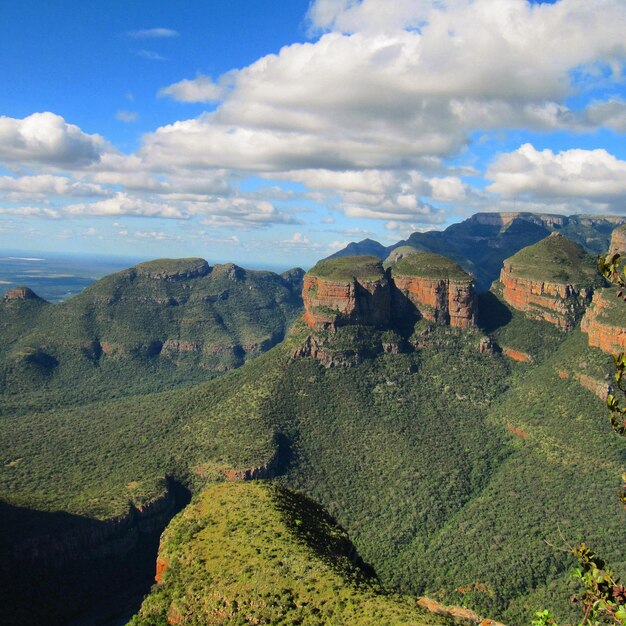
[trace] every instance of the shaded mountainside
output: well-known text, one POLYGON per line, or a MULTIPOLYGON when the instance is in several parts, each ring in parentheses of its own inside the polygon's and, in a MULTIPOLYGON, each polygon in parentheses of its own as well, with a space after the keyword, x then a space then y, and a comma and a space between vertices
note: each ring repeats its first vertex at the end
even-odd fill
POLYGON ((453 622, 435 616, 417 606, 415 599, 386 594, 370 569, 362 563, 348 537, 321 508, 310 500, 289 490, 269 484, 249 483, 211 486, 168 527, 161 540, 157 572, 158 584, 144 602, 139 614, 131 622, 132 626, 153 626, 157 624, 241 624, 245 623, 322 625, 383 624, 444 624, 453 622))
POLYGON ((475 278, 477 291, 487 291, 498 276, 504 260, 520 250, 545 238, 552 232, 559 232, 595 255, 608 250, 612 232, 617 226, 626 222, 626 218, 619 216, 595 216, 577 215, 569 216, 512 212, 508 213, 478 213, 460 223, 451 225, 443 231, 433 231, 422 233, 413 233, 407 240, 385 247, 369 239, 351 244, 331 257, 366 254, 386 259, 394 249, 407 245, 421 250, 441 254, 454 260, 475 278))
POLYGON ((565 330, 571 329, 578 323, 591 300, 594 289, 602 287, 605 280, 598 274, 595 258, 586 253, 582 247, 557 233, 553 233, 545 239, 522 250, 504 261, 497 288, 501 289, 503 298, 509 305, 538 319, 543 319, 565 330))
POLYGON ((78 401, 149 391, 205 379, 238 366, 282 340, 286 330, 301 310, 302 270, 293 270, 280 276, 271 272, 249 271, 232 264, 210 266, 202 259, 163 259, 142 264, 99 280, 77 296, 63 303, 49 305, 28 290, 12 289, 0 302, 0 386, 6 411, 17 411, 64 402, 78 401))

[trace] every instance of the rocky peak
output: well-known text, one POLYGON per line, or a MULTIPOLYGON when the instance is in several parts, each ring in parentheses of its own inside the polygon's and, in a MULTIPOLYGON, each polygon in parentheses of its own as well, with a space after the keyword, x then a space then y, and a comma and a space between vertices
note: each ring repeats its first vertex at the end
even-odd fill
POLYGON ((527 247, 505 260, 500 276, 500 284, 504 300, 512 307, 524 312, 531 317, 544 320, 566 330, 573 328, 580 319, 590 302, 594 289, 602 285, 602 279, 597 271, 595 259, 586 253, 582 247, 557 233, 552 234, 536 244, 527 247))
POLYGON ((24 286, 19 286, 6 291, 3 297, 4 302, 14 301, 37 300, 41 300, 41 298, 33 291, 29 288, 24 286))
POLYGON ((208 263, 204 259, 196 258, 188 258, 184 259, 159 259, 139 264, 130 270, 137 276, 150 279, 175 281, 188 279, 205 276, 210 273, 211 269, 208 263))
POLYGON ((446 324, 455 327, 465 328, 476 326, 477 302, 473 279, 460 266, 444 256, 428 252, 417 251, 398 260, 390 269, 395 288, 394 311, 396 315, 403 316, 413 308, 425 319, 446 324))
POLYGON ((626 304, 622 297, 618 297, 618 292, 617 288, 598 289, 594 294, 591 305, 586 311, 581 324, 581 330, 588 334, 589 345, 600 349, 608 353, 614 354, 626 351, 626 304))
POLYGON ((416 251, 404 256, 400 255, 387 271, 378 258, 370 256, 340 257, 319 262, 304 278, 303 298, 305 307, 304 321, 311 327, 323 329, 355 324, 388 327, 394 322, 416 317, 463 328, 475 325, 476 311, 476 297, 472 278, 455 263, 440 255, 416 251))

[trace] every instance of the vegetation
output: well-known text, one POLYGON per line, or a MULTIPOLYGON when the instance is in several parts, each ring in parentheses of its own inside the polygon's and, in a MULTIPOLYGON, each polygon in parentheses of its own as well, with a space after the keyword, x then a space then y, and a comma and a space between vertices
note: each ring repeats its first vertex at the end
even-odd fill
POLYGON ((346 534, 319 506, 303 496, 271 484, 248 483, 216 485, 207 489, 171 523, 162 538, 160 558, 166 566, 162 584, 156 585, 144 603, 139 614, 131 622, 131 626, 157 626, 168 623, 168 618, 178 624, 300 624, 319 625, 438 624, 451 623, 416 607, 415 599, 386 594, 372 573, 358 558, 346 534))
POLYGON ((375 256, 347 256, 336 258, 328 259, 318 262, 309 272, 310 275, 331 280, 339 281, 362 280, 382 280, 385 276, 385 272, 383 268, 382 261, 375 256))
MULTIPOLYGON (((379 347, 402 342, 399 335, 354 326, 323 334, 324 348, 334 355, 351 350, 363 355, 349 367, 326 367, 314 359, 293 357, 311 331, 300 324, 276 347, 227 375, 197 384, 181 360, 175 388, 153 394, 165 372, 147 365, 154 357, 142 351, 100 355, 93 370, 104 374, 107 360, 124 362, 109 379, 90 378, 68 365, 71 345, 78 355, 84 336, 103 342, 93 329, 112 328, 106 342, 144 346, 154 329, 178 328, 185 341, 200 341, 182 320, 219 309, 196 304, 180 319, 178 311, 230 288, 229 297, 209 304, 259 299, 249 273, 227 265, 193 281, 206 281, 203 291, 180 288, 192 280, 125 275, 96 284, 84 300, 77 298, 63 306, 39 304, 35 325, 50 335, 24 335, 0 348, 6 383, 0 425, 0 497, 11 505, 73 513, 104 520, 161 494, 166 476, 174 477, 197 494, 232 470, 272 467, 277 486, 220 486, 175 523, 164 552, 173 558, 164 583, 148 600, 137 624, 162 624, 172 605, 184 616, 193 609, 213 572, 208 553, 229 554, 222 530, 232 531, 233 568, 219 583, 237 602, 225 606, 209 593, 205 610, 238 611, 233 623, 243 623, 247 599, 269 592, 253 585, 248 558, 291 581, 267 599, 265 619, 296 620, 334 589, 341 599, 319 604, 320 615, 345 615, 414 609, 405 600, 382 597, 359 567, 330 565, 296 530, 282 532, 276 511, 291 507, 291 518, 309 529, 302 510, 315 506, 291 494, 294 489, 319 502, 347 530, 359 553, 376 571, 384 587, 400 593, 433 595, 446 604, 468 605, 484 615, 514 624, 528 623, 536 606, 552 606, 561 623, 577 614, 566 598, 574 591, 567 555, 551 549, 561 531, 574 542, 586 540, 612 563, 614 578, 626 571, 622 542, 625 513, 614 496, 626 459, 626 442, 610 435, 602 400, 594 394, 606 384, 611 362, 577 330, 567 335, 511 311, 494 293, 487 301, 495 313, 484 316, 484 327, 498 343, 533 354, 533 364, 516 364, 500 353, 480 354, 481 330, 459 330, 422 322, 402 337, 411 348, 400 354, 387 354, 379 347), (302 545, 311 564, 317 582, 307 579, 304 570, 283 569, 291 562, 279 555, 283 539, 292 551, 302 545), (127 371, 129 386, 112 399, 110 378, 119 385, 127 371), (179 304, 153 304, 153 298, 179 298, 179 304), (138 310, 147 317, 141 327, 132 325, 138 310), (8 384, 16 379, 22 398, 8 384), (195 517, 199 505, 208 517, 195 517)), ((4 330, 20 312, 3 308, 4 330)), ((312 537, 340 536, 315 528, 312 537)), ((9 538, 23 537, 24 529, 14 527, 9 538)), ((210 338, 213 326, 198 322, 210 338)), ((375 258, 364 266, 381 267, 375 258)))
POLYGON ((33 298, 0 302, 0 413, 17 414, 152 392, 206 380, 236 367, 280 341, 301 309, 301 272, 294 272, 283 277, 270 272, 247 271, 232 265, 218 265, 211 268, 201 259, 167 259, 145 263, 101 279, 70 300, 52 305, 33 298))
POLYGON ((402 276, 424 276, 435 279, 469 280, 469 275, 455 262, 441 255, 427 252, 419 252, 405 256, 396 262, 392 267, 392 274, 402 276))
POLYGON ((507 260, 517 275, 546 281, 579 286, 603 286, 603 279, 597 272, 595 258, 586 252, 582 247, 565 237, 552 235, 531 246, 524 248, 507 260))

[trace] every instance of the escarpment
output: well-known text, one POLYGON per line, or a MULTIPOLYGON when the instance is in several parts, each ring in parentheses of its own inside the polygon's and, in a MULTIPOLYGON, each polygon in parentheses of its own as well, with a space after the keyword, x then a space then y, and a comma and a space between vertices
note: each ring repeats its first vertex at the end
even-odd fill
POLYGON ((619 226, 612 231, 610 244, 609 251, 610 254, 618 254, 622 255, 622 256, 626 254, 626 224, 624 224, 619 226))
POLYGON ((402 313, 402 309, 410 311, 412 307, 425 319, 460 328, 468 328, 476 325, 477 301, 473 280, 460 266, 443 256, 434 253, 416 252, 402 258, 391 267, 392 280, 396 290, 395 300, 397 304, 394 308, 397 313, 402 313))
POLYGON ((569 330, 575 326, 581 318, 586 308, 590 304, 594 289, 602 285, 602 280, 597 272, 594 259, 579 246, 561 235, 554 233, 540 242, 525 248, 505 261, 500 276, 500 285, 504 300, 512 307, 523 312, 530 317, 549 322, 562 329, 569 330))
POLYGON ((626 351, 626 304, 621 297, 617 297, 617 290, 613 288, 599 290, 595 292, 591 305, 587 310, 582 320, 581 330, 588 334, 589 346, 597 347, 605 352, 613 354, 626 351))
POLYGON ((369 255, 321 261, 304 276, 303 299, 305 306, 304 320, 308 326, 323 329, 347 325, 359 324, 383 327, 389 324, 391 312, 391 293, 389 280, 380 260, 369 255))
POLYGON ((305 308, 304 321, 309 327, 319 329, 333 329, 348 325, 362 325, 386 328, 407 317, 420 318, 460 328, 473 327, 476 322, 477 303, 473 279, 456 264, 441 255, 417 251, 401 257, 386 270, 379 259, 369 256, 343 257, 321 261, 304 277, 303 299, 305 308))

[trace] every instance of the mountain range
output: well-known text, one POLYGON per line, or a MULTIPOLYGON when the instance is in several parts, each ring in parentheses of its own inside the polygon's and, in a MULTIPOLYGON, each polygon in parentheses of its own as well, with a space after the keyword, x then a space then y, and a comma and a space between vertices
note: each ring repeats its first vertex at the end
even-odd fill
POLYGON ((511 624, 527 624, 536 609, 550 607, 562 621, 577 619, 571 603, 573 561, 561 547, 584 539, 624 574, 623 530, 626 514, 614 494, 626 461, 626 445, 609 428, 604 401, 611 387, 612 353, 626 349, 626 305, 597 273, 593 250, 623 249, 621 219, 482 213, 439 235, 425 233, 384 251, 375 246, 321 261, 307 273, 252 272, 233 265, 211 266, 199 259, 153 261, 104 278, 64 304, 48 304, 25 287, 9 291, 0 304, 2 395, 0 421, 0 495, 4 528, 0 545, 3 613, 12 623, 66 624, 104 610, 99 603, 104 593, 139 625, 215 623, 400 624, 479 622, 481 616, 511 624), (157 582, 140 607, 136 600, 148 591, 156 566, 157 582))

